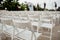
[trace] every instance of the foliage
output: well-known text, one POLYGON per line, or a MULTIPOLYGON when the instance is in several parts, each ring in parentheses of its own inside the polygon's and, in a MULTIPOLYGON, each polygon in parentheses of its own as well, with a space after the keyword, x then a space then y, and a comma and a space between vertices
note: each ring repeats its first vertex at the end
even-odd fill
POLYGON ((10 2, 14 0, 6 0, 6 2, 10 2))
POLYGON ((4 1, 2 0, 0 0, 0 3, 1 5, 1 1, 4 1))
POLYGON ((21 6, 21 10, 25 10, 26 5, 22 3, 20 6, 21 6))
MULTIPOLYGON (((3 5, 2 9, 8 8, 6 9, 9 10, 14 10, 12 11, 19 10, 24 11, 25 10, 29 11, 28 3, 24 4, 25 3, 20 4, 19 5, 18 0, 14 1, 16 0, 6 0, 6 2, 5 0, 3 4, 2 7, 3 5)), ((40 4, 37 4, 37 8, 34 4, 33 7, 34 11, 43 11, 46 6, 46 3, 44 3, 44 8, 42 8, 38 5, 40 4)), ((47 8, 46 10, 48 10, 47 8)))
POLYGON ((7 0, 3 3, 3 7, 4 9, 7 8, 7 10, 18 10, 18 7, 16 7, 20 5, 19 4, 18 2, 14 3, 16 2, 10 2, 13 0, 7 0))

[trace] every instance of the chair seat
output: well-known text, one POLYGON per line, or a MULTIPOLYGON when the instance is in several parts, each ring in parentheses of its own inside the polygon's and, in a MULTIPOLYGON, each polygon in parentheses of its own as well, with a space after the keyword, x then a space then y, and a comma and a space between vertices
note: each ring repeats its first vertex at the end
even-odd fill
POLYGON ((20 17, 21 21, 22 19, 27 20, 27 17, 20 17))
MULTIPOLYGON (((25 30, 25 31, 17 35, 17 36, 22 38, 26 40, 31 40, 32 32, 28 30, 25 30)), ((37 39, 41 34, 41 33, 34 32, 36 36, 37 39)), ((35 40, 35 37, 33 35, 33 40, 35 40)))
MULTIPOLYGON (((31 40, 32 32, 28 30, 24 30, 24 29, 17 28, 20 33, 18 33, 17 31, 15 31, 15 36, 17 34, 17 36, 27 40, 31 40), (24 30, 24 31, 23 30, 24 30), (18 33, 18 34, 17 34, 18 33)), ((6 30, 4 29, 7 32, 11 34, 13 33, 13 26, 6 25, 6 26, 9 30, 6 30), (9 28, 10 28, 10 29, 9 28)), ((41 33, 34 32, 37 38, 41 35, 41 33)), ((35 37, 33 37, 33 40, 35 40, 35 37)))
POLYGON ((21 23, 26 23, 30 21, 28 20, 24 21, 20 20, 13 20, 14 22, 21 23))
POLYGON ((50 28, 54 27, 54 24, 43 23, 39 26, 42 27, 46 28, 50 28))
POLYGON ((39 23, 37 22, 32 22, 30 23, 34 26, 39 26, 39 23))
POLYGON ((11 18, 0 18, 2 20, 11 20, 11 18))
POLYGON ((29 18, 30 20, 35 21, 39 21, 39 19, 37 18, 29 18))
POLYGON ((52 20, 50 19, 42 19, 42 21, 48 21, 48 22, 52 20))

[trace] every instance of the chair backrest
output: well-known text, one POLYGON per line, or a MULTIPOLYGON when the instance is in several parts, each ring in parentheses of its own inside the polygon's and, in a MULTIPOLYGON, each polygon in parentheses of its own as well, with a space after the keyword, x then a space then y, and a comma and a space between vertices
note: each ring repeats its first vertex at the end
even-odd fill
POLYGON ((4 17, 6 16, 2 17, 1 18, 1 23, 7 25, 12 25, 12 19, 8 17, 4 17))
POLYGON ((41 19, 39 18, 40 16, 41 15, 32 14, 33 15, 28 15, 30 21, 33 22, 37 22, 41 19))
POLYGON ((45 14, 40 15, 40 21, 45 21, 49 22, 50 20, 50 22, 54 20, 53 19, 51 15, 52 14, 43 13, 45 14))
POLYGON ((19 19, 20 20, 13 19, 13 24, 14 26, 19 28, 24 29, 27 27, 27 28, 31 29, 31 25, 30 21, 22 21, 19 19))
POLYGON ((28 15, 26 13, 23 13, 19 14, 21 20, 28 20, 28 15))
POLYGON ((52 16, 50 15, 52 14, 49 14, 45 13, 47 14, 42 14, 40 17, 40 26, 42 27, 51 28, 55 26, 55 23, 52 21, 54 21, 52 16))

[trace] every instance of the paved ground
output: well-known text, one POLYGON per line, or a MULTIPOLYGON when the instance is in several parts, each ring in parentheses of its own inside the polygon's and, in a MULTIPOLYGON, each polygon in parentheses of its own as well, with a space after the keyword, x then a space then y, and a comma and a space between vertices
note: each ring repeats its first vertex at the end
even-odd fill
MULTIPOLYGON (((60 25, 57 25, 57 26, 53 28, 53 35, 52 40, 60 40, 60 32, 57 31, 60 30, 60 25)), ((47 38, 43 37, 39 37, 38 40, 50 40, 47 38)))

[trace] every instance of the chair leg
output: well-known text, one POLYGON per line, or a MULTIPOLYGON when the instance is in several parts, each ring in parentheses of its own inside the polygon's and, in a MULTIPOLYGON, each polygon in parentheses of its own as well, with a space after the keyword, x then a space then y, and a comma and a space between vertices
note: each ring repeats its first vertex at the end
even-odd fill
POLYGON ((1 31, 2 29, 2 33, 3 31, 4 26, 3 28, 4 24, 3 23, 1 27, 2 27, 1 31))
POLYGON ((33 33, 32 31, 31 40, 33 40, 33 33))
POLYGON ((37 34, 39 32, 39 28, 37 26, 37 34))
POLYGON ((35 40, 37 40, 35 33, 34 34, 35 40))
POLYGON ((13 32, 11 36, 11 40, 15 39, 14 38, 14 30, 13 28, 13 32))
POLYGON ((13 40, 13 34, 12 32, 11 39, 12 40, 13 40))
POLYGON ((49 32, 49 29, 48 30, 49 32))
POLYGON ((52 30, 51 28, 50 39, 51 40, 52 40, 52 30))
POLYGON ((14 40, 15 31, 15 27, 13 27, 13 31, 11 40, 14 40))
POLYGON ((0 40, 1 40, 1 36, 0 35, 0 40))

